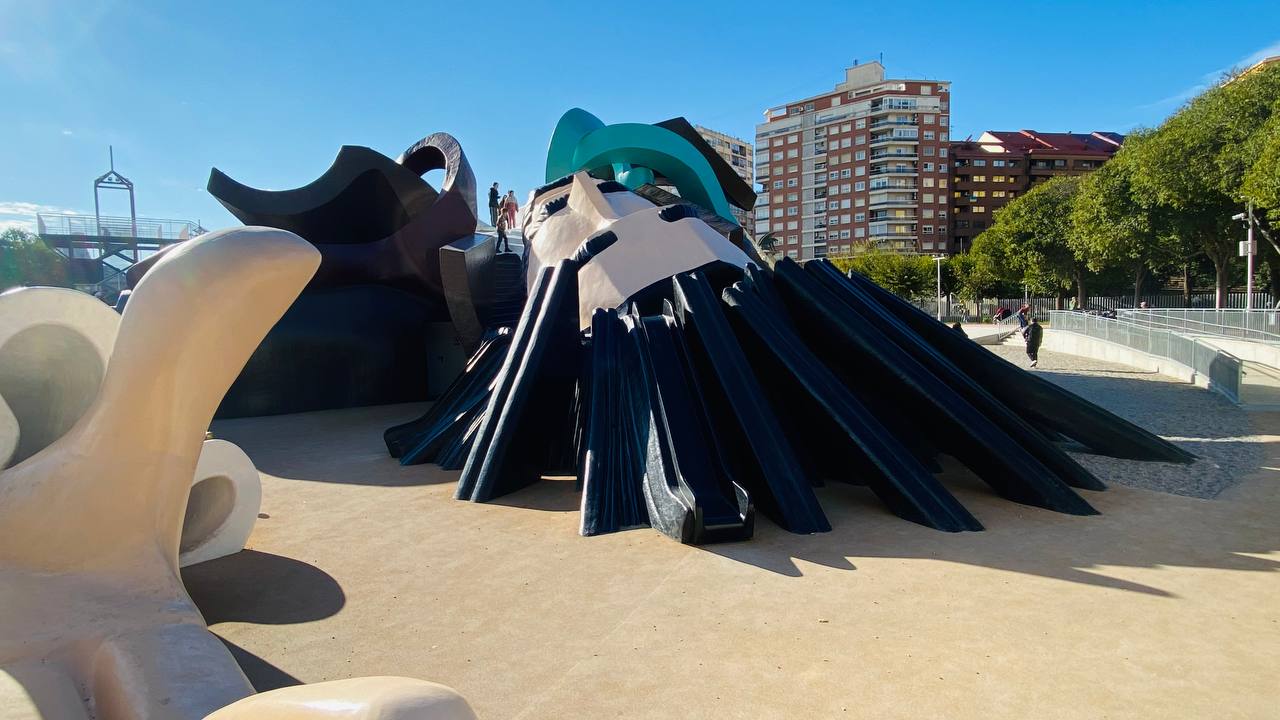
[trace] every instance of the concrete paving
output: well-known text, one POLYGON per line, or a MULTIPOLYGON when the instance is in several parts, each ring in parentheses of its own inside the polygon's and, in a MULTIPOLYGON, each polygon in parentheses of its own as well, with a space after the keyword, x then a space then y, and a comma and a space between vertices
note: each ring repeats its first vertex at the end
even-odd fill
POLYGON ((407 675, 453 685, 487 718, 921 718, 1275 718, 1280 701, 1280 415, 1255 413, 1246 418, 1264 451, 1246 478, 1211 501, 1121 486, 1086 496, 1103 514, 1087 518, 1063 516, 999 499, 961 467, 948 465, 946 483, 988 528, 984 533, 944 534, 897 519, 862 488, 832 486, 819 491, 835 530, 816 536, 790 536, 762 518, 751 542, 698 548, 678 545, 648 528, 590 539, 577 536, 577 496, 569 479, 551 479, 487 506, 452 500, 456 474, 429 466, 401 467, 384 453, 381 430, 417 414, 422 406, 396 406, 219 422, 213 432, 244 447, 263 473, 263 516, 245 552, 183 571, 192 595, 259 689, 363 675, 407 675))

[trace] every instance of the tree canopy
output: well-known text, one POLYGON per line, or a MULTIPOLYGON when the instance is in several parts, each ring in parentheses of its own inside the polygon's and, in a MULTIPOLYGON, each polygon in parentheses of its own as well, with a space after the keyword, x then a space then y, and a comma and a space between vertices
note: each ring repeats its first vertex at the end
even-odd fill
POLYGON ((68 276, 65 262, 62 257, 50 249, 34 234, 19 228, 10 228, 0 234, 0 291, 19 286, 46 285, 66 286, 68 276))

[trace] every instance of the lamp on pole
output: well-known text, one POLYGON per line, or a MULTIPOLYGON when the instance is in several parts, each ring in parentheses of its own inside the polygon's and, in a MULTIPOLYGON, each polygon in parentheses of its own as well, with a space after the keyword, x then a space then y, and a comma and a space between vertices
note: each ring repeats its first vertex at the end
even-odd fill
POLYGON ((938 322, 942 322, 942 289, 941 266, 946 257, 945 255, 934 255, 933 259, 936 265, 937 293, 937 305, 936 314, 938 322))
POLYGON ((1254 243, 1254 217, 1252 211, 1252 202, 1250 201, 1247 207, 1247 212, 1235 215, 1231 219, 1247 222, 1247 241, 1240 243, 1239 254, 1247 257, 1246 292, 1246 301, 1245 308, 1246 312, 1252 310, 1253 278, 1254 270, 1254 257, 1256 253, 1256 247, 1254 243))

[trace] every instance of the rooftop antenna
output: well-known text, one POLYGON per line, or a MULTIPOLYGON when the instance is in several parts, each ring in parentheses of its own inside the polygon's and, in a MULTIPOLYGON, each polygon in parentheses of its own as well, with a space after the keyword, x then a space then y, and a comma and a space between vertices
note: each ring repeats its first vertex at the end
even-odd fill
POLYGON ((134 185, 130 180, 115 171, 113 146, 109 145, 110 170, 96 179, 94 183, 95 211, 95 224, 98 237, 104 236, 101 221, 99 193, 101 189, 120 189, 127 190, 129 195, 130 209, 131 237, 137 238, 137 224, 134 185))

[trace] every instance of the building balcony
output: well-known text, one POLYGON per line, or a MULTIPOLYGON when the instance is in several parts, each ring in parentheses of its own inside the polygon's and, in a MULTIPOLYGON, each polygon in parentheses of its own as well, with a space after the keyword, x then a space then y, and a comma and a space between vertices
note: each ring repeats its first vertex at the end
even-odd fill
POLYGON ((903 181, 899 181, 886 186, 878 187, 873 187, 869 189, 869 193, 879 193, 899 191, 913 191, 918 189, 918 184, 913 182, 903 181))
POLYGON ((919 145, 919 137, 906 137, 882 136, 880 137, 872 137, 869 143, 872 148, 879 147, 895 144, 910 145, 919 145))
POLYGON ((916 112, 919 106, 913 102, 882 102, 880 103, 872 103, 869 112, 874 115, 892 112, 916 112))
POLYGON ((889 215, 884 215, 878 216, 874 215, 868 219, 868 222, 895 222, 916 221, 920 218, 914 213, 903 216, 889 215))
POLYGON ((869 128, 873 130, 884 127, 895 127, 918 126, 918 121, 913 119, 914 120, 879 120, 869 124, 869 128))
POLYGON ((918 175, 918 169, 914 168, 884 167, 874 167, 869 170, 869 174, 874 175, 897 175, 901 176, 914 175, 918 175))
POLYGON ((917 200, 883 199, 871 199, 868 204, 869 208, 886 207, 914 207, 919 204, 917 200))
POLYGON ((883 162, 891 160, 917 160, 918 156, 915 150, 904 152, 879 152, 871 153, 869 157, 871 163, 883 162))

